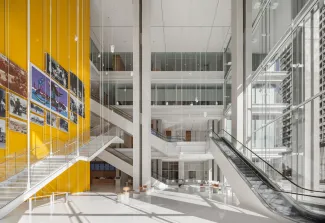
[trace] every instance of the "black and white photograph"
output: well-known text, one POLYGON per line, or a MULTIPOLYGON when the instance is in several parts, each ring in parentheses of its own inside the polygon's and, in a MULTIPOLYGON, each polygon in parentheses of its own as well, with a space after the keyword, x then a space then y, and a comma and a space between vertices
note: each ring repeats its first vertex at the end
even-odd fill
POLYGON ((78 79, 76 75, 70 71, 70 92, 74 94, 76 97, 77 95, 78 79))
POLYGON ((81 117, 85 118, 85 112, 84 103, 83 103, 79 101, 78 104, 78 113, 81 117))
POLYGON ((47 53, 46 56, 46 70, 49 75, 60 84, 64 87, 67 88, 68 88, 68 72, 56 61, 47 53))
POLYGON ((42 116, 44 116, 44 109, 37 105, 33 103, 31 103, 31 109, 30 107, 31 111, 32 112, 38 114, 42 116))
POLYGON ((0 148, 6 148, 6 121, 2 119, 0 119, 0 148))
POLYGON ((78 91, 78 95, 79 99, 84 101, 84 99, 85 91, 83 82, 78 78, 78 86, 79 84, 78 91))
POLYGON ((9 96, 9 108, 10 114, 25 120, 27 119, 27 100, 24 99, 12 93, 9 96))
POLYGON ((74 97, 71 93, 70 96, 70 111, 74 113, 77 113, 78 111, 78 101, 76 97, 74 97))
POLYGON ((60 118, 60 124, 59 129, 63 131, 68 132, 68 121, 62 118, 60 118))
POLYGON ((31 122, 32 122, 38 125, 43 126, 44 126, 44 118, 39 116, 32 113, 31 112, 30 117, 31 122))
POLYGON ((5 117, 6 115, 6 91, 4 89, 0 88, 0 117, 5 117))
POLYGON ((46 121, 47 125, 49 125, 55 128, 58 128, 57 119, 57 115, 56 115, 53 113, 47 112, 46 117, 46 121))
POLYGON ((9 128, 10 130, 24 134, 27 134, 27 123, 16 119, 14 118, 9 118, 9 128))
POLYGON ((78 122, 77 114, 70 111, 70 119, 73 123, 77 124, 78 122))

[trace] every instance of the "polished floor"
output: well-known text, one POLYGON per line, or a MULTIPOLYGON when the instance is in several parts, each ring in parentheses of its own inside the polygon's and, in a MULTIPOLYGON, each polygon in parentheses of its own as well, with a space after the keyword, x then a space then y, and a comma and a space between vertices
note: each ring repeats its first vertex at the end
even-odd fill
POLYGON ((115 192, 121 189, 116 189, 112 186, 103 187, 93 187, 91 192, 70 196, 66 204, 63 199, 56 200, 52 209, 48 201, 38 201, 34 206, 32 214, 29 214, 28 207, 28 203, 26 202, 0 222, 11 223, 35 222, 36 223, 46 222, 73 223, 87 223, 91 222, 98 223, 105 222, 122 223, 126 222, 143 223, 155 222, 176 223, 188 223, 192 222, 199 223, 209 223, 213 222, 226 223, 246 222, 253 223, 266 223, 277 222, 276 220, 268 218, 259 214, 236 205, 239 201, 230 193, 216 194, 206 191, 202 191, 194 186, 181 188, 182 189, 174 188, 163 191, 155 191, 150 196, 146 195, 142 195, 137 199, 130 198, 129 202, 124 204, 117 202, 117 196, 115 192))

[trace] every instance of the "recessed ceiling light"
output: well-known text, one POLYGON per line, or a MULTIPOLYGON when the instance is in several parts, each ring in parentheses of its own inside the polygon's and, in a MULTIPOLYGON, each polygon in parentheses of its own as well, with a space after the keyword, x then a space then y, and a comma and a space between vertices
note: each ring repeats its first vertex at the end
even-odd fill
POLYGON ((168 102, 164 103, 167 105, 168 105, 168 102))
POLYGON ((218 101, 217 100, 215 104, 218 105, 218 101))
POLYGON ((75 36, 74 40, 77 42, 78 40, 78 36, 75 36))

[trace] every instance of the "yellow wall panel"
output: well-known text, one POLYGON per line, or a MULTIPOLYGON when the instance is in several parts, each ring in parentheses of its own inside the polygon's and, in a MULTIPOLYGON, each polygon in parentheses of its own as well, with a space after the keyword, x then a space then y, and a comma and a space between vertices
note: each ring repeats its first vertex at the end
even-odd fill
POLYGON ((75 193, 82 192, 90 190, 90 163, 85 161, 79 161, 76 163, 68 169, 55 179, 48 184, 37 193, 38 196, 49 194, 53 192, 66 192, 75 193))
MULTIPOLYGON (((90 0, 32 0, 30 7, 30 61, 44 72, 46 68, 45 59, 45 53, 49 53, 56 61, 68 71, 72 71, 83 81, 85 88, 85 118, 78 116, 78 125, 69 121, 69 132, 67 133, 47 125, 42 126, 32 123, 30 134, 32 157, 33 161, 40 159, 49 154, 51 147, 53 152, 63 148, 64 143, 75 138, 79 129, 79 139, 83 139, 84 132, 89 131, 90 125, 90 88, 90 65, 89 61, 90 15, 90 0), (78 36, 78 42, 75 41, 75 36, 78 36), (79 17, 77 14, 77 9, 79 9, 79 17)), ((28 44, 27 37, 27 0, 0 0, 0 53, 8 57, 12 61, 27 71, 28 67, 27 48, 28 44)), ((52 188, 63 187, 66 180, 70 180, 69 186, 71 190, 78 191, 86 187, 86 183, 78 186, 76 179, 85 178, 84 173, 90 169, 84 165, 77 163, 68 173, 58 180, 47 185, 52 188)), ((27 135, 7 130, 7 139, 6 150, 0 150, 0 161, 3 160, 5 155, 23 153, 27 147, 27 135)), ((46 112, 43 117, 46 124, 46 112)), ((90 181, 86 179, 85 182, 90 181)))

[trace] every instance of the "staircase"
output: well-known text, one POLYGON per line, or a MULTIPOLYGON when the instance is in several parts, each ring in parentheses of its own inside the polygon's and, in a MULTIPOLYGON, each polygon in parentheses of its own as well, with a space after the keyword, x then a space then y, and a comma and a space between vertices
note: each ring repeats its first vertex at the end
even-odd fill
MULTIPOLYGON (((126 156, 122 153, 112 148, 107 148, 107 149, 101 152, 98 156, 100 159, 114 166, 130 176, 133 176, 133 159, 130 158, 126 156)), ((168 185, 163 182, 163 177, 153 173, 153 177, 151 179, 151 183, 152 187, 154 187, 158 189, 163 190, 168 188, 168 185)))
MULTIPOLYGON (((101 134, 97 126, 87 133, 89 141, 79 146, 80 140, 76 139, 63 143, 59 143, 55 142, 56 147, 52 153, 42 157, 41 159, 37 159, 34 153, 35 149, 31 151, 31 166, 29 171, 27 167, 27 157, 26 153, 17 155, 13 157, 7 158, 7 162, 1 163, 2 177, 4 179, 0 184, 0 219, 9 213, 34 194, 74 164, 80 160, 86 161, 90 161, 111 144, 124 142, 119 137, 110 135, 113 131, 109 128, 105 133, 101 134), (22 162, 21 160, 26 160, 26 162, 22 162), (29 181, 31 185, 27 186, 29 181)), ((44 148, 46 148, 44 143, 44 148)))

